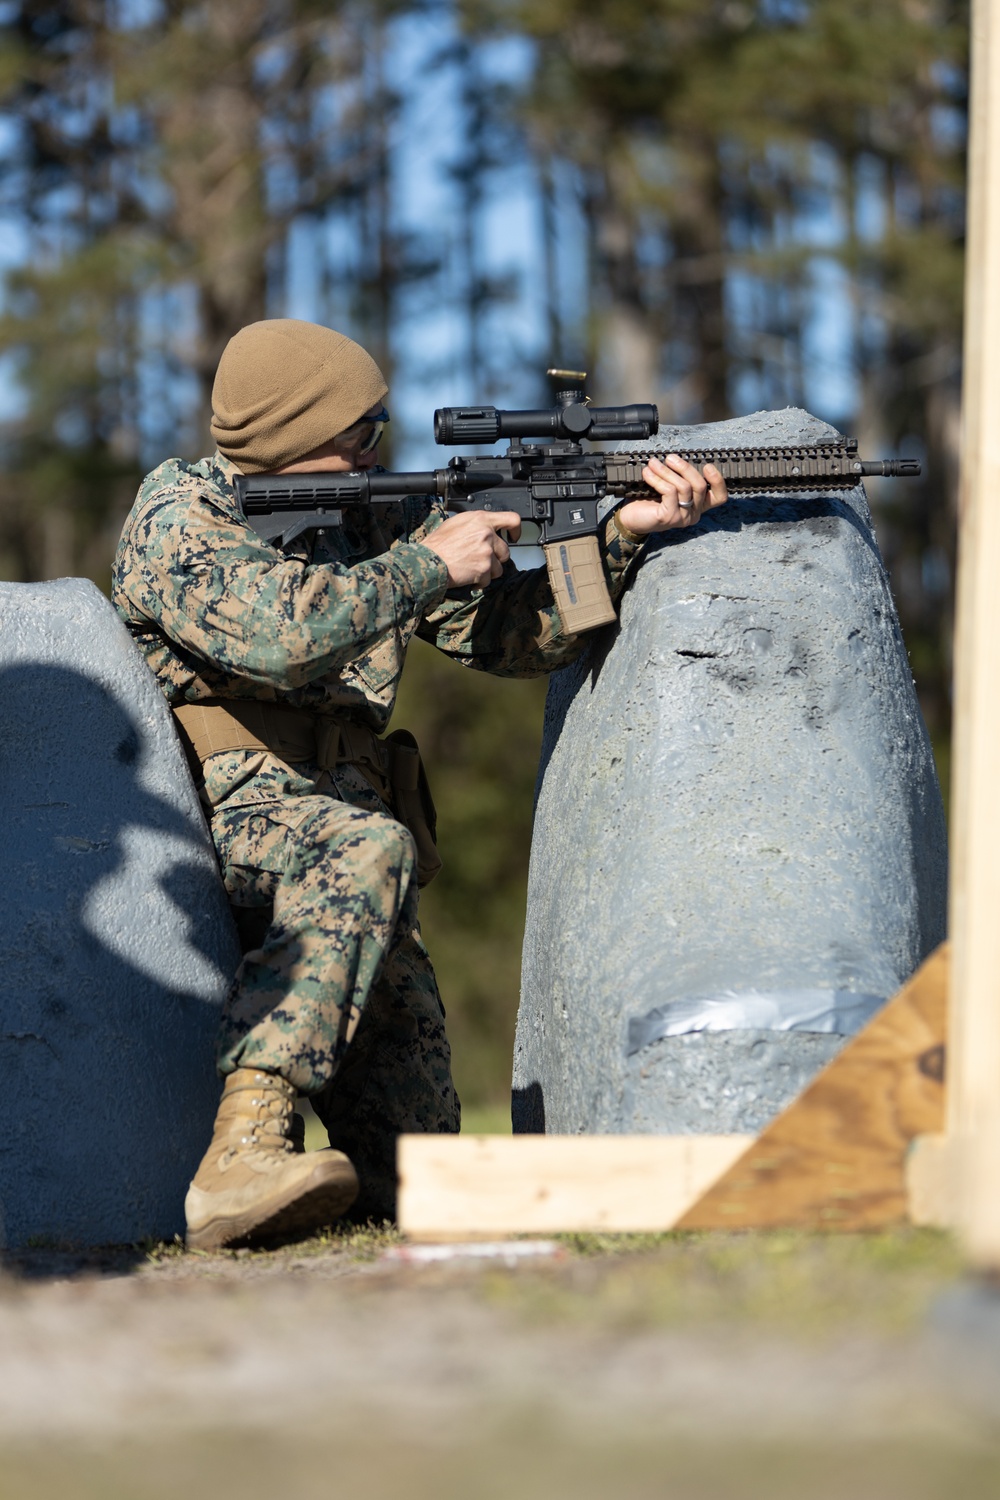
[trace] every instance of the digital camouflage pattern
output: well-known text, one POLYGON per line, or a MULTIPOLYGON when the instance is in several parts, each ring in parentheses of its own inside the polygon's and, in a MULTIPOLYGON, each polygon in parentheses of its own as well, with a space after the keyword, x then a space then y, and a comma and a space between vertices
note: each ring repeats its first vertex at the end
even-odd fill
MULTIPOLYGON (((395 1187, 394 1144, 399 1132, 447 1133, 459 1130, 460 1107, 451 1079, 450 1054, 435 976, 418 930, 415 850, 408 830, 391 818, 368 783, 350 765, 325 774, 315 765, 288 766, 261 752, 254 774, 214 811, 212 829, 227 891, 236 908, 274 908, 262 944, 245 953, 218 1038, 220 1071, 256 1066, 280 1073, 311 1099, 334 1144, 351 1157, 363 1188, 355 1213, 362 1218, 393 1216, 395 1187)), ((215 762, 239 761, 235 755, 214 757, 215 762)))
MULTIPOLYGON (((416 633, 467 667, 515 677, 541 674, 574 660, 587 640, 565 635, 544 569, 520 573, 510 563, 487 589, 447 590, 447 566, 421 543, 448 514, 435 500, 420 496, 360 513, 353 523, 304 536, 283 551, 261 540, 241 518, 232 482, 237 469, 218 453, 195 464, 170 459, 146 478, 123 530, 113 574, 113 600, 170 703, 252 698, 322 711, 382 732, 390 719, 408 643, 416 633)), ((227 1002, 219 1043, 220 1071, 252 1066, 279 1073, 311 1097, 336 1146, 352 1156, 364 1186, 359 1212, 386 1212, 394 1197, 394 1139, 401 1130, 456 1131, 460 1119, 436 981, 419 934, 413 841, 356 768, 286 764, 266 752, 243 750, 209 758, 202 793, 227 890, 235 908, 274 908, 264 941, 246 953, 227 1002)), ((611 597, 619 596, 641 545, 624 540, 609 520, 604 540, 611 597)))
MULTIPOLYGON (((415 633, 467 666, 511 677, 536 676, 568 663, 585 647, 585 640, 564 634, 544 569, 521 574, 510 563, 487 590, 448 590, 445 563, 419 543, 448 517, 440 503, 422 496, 360 512, 358 523, 307 534, 282 552, 262 541, 240 516, 232 483, 237 469, 218 454, 195 464, 170 459, 146 478, 124 527, 113 575, 113 600, 172 704, 214 698, 251 698, 343 713, 379 733, 388 724, 408 643, 415 633)), ((624 540, 609 520, 605 552, 612 598, 621 593, 628 565, 641 548, 624 540)))

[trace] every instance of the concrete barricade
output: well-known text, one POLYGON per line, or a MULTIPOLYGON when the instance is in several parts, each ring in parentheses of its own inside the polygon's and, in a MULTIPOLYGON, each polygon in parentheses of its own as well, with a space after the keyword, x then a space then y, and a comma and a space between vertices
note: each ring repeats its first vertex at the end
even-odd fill
POLYGON ((221 1003, 239 959, 238 947, 204 819, 162 695, 110 603, 86 580, 66 579, 38 585, 0 585, 0 784, 3 788, 4 855, 0 870, 0 1247, 60 1241, 88 1245, 170 1236, 183 1228, 183 1192, 208 1141, 219 1089, 214 1067, 214 1040, 221 1003))
MULTIPOLYGON (((655 539, 622 604, 620 627, 601 633, 581 662, 555 675, 549 688, 532 853, 514 1069, 514 1130, 558 1132, 742 1133, 760 1130, 906 979, 945 934, 946 844, 942 803, 927 737, 863 488, 853 490, 737 499, 697 528, 655 539)), ((791 408, 708 426, 661 431, 656 447, 781 445, 834 439, 833 428, 791 408)))

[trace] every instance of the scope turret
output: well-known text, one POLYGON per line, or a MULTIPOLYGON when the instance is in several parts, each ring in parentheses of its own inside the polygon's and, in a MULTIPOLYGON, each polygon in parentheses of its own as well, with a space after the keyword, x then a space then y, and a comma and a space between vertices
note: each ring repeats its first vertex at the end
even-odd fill
POLYGON ((527 410, 503 410, 490 406, 436 409, 434 416, 435 441, 439 444, 469 443, 492 443, 504 438, 532 437, 578 441, 582 440, 645 439, 657 433, 659 424, 657 407, 651 403, 605 408, 575 402, 551 408, 527 410))

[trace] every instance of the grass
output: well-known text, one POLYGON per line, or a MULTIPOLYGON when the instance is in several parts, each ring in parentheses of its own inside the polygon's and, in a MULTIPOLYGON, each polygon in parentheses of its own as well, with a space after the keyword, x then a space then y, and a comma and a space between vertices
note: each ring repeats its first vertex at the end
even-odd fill
MULTIPOLYGON (((512 1270, 496 1262, 406 1271, 407 1279, 423 1277, 429 1294, 445 1297, 454 1285, 519 1320, 542 1327, 583 1326, 610 1335, 641 1329, 749 1330, 802 1341, 855 1332, 893 1337, 919 1328, 933 1300, 962 1274, 962 1261, 952 1238, 932 1230, 901 1229, 880 1234, 828 1235, 786 1231, 672 1233, 661 1235, 566 1235, 557 1237, 565 1252, 561 1259, 535 1261, 512 1270)), ((225 1251, 188 1255, 191 1268, 204 1261, 207 1272, 225 1261, 255 1262, 280 1274, 283 1263, 337 1256, 357 1265, 374 1262, 401 1238, 394 1225, 335 1226, 279 1249, 225 1251)), ((147 1247, 147 1262, 168 1263, 186 1254, 178 1244, 147 1247)), ((364 1295, 381 1296, 382 1281, 365 1283, 364 1295)))
MULTIPOLYGON (((698 1328, 754 1328, 803 1340, 851 1330, 894 1336, 919 1326, 934 1298, 963 1274, 958 1246, 948 1234, 934 1230, 901 1228, 883 1233, 838 1235, 795 1231, 695 1232, 655 1234, 568 1234, 556 1237, 565 1252, 560 1260, 531 1262, 513 1271, 497 1263, 481 1262, 475 1267, 474 1295, 531 1322, 552 1324, 582 1324, 609 1332, 655 1327, 698 1328)), ((393 1224, 341 1225, 277 1248, 187 1252, 180 1241, 145 1243, 135 1266, 219 1266, 220 1262, 254 1262, 280 1273, 284 1263, 334 1256, 355 1264, 371 1263, 403 1239, 393 1224)), ((433 1272, 436 1290, 447 1290, 449 1272, 433 1272)))
MULTIPOLYGON (((918 1327, 934 1298, 961 1276, 964 1265, 952 1237, 934 1230, 902 1228, 873 1234, 827 1234, 792 1231, 696 1232, 653 1234, 568 1234, 556 1237, 565 1252, 560 1259, 531 1261, 511 1270, 494 1261, 406 1274, 427 1277, 437 1296, 457 1282, 488 1305, 501 1306, 515 1318, 552 1326, 581 1325, 611 1333, 639 1328, 753 1328, 785 1337, 809 1339, 852 1330, 891 1336, 918 1327)), ((7 1260, 8 1274, 33 1280, 161 1270, 168 1275, 238 1274, 237 1265, 281 1275, 290 1264, 336 1258, 344 1269, 377 1261, 386 1249, 403 1241, 394 1224, 336 1225, 308 1237, 273 1248, 190 1252, 179 1239, 92 1250, 32 1248, 7 1260)), ((366 1294, 379 1294, 382 1277, 366 1285, 366 1294)))
POLYGON ((147 1265, 167 1266, 188 1260, 194 1262, 253 1261, 280 1269, 281 1262, 335 1255, 346 1256, 351 1262, 368 1262, 377 1259, 383 1250, 402 1241, 402 1237, 394 1224, 387 1221, 381 1224, 371 1222, 362 1226, 350 1224, 333 1225, 307 1237, 274 1247, 226 1249, 215 1251, 188 1250, 178 1235, 171 1241, 146 1241, 141 1247, 147 1265))
POLYGON ((222 1432, 128 1441, 111 1447, 55 1442, 38 1449, 9 1447, 0 1451, 0 1500, 173 1500, 179 1493, 195 1500, 270 1500, 275 1495, 294 1494, 297 1500, 327 1500, 330 1495, 363 1495, 369 1500, 531 1500, 723 1500, 944 1500, 991 1500, 1000 1490, 1000 1456, 996 1449, 929 1441, 925 1443, 836 1442, 768 1443, 664 1439, 651 1432, 626 1439, 562 1430, 532 1412, 483 1432, 430 1435, 423 1441, 387 1430, 384 1418, 373 1412, 354 1432, 283 1434, 277 1421, 273 1434, 222 1432))
MULTIPOLYGON (((0 1443, 0 1500, 172 1500, 175 1495, 253 1500, 288 1492, 301 1500, 359 1493, 372 1500, 589 1500, 922 1500, 989 1500, 1000 1491, 1000 1443, 982 1433, 920 1434, 920 1441, 838 1439, 836 1410, 830 1412, 830 1438, 759 1442, 726 1430, 714 1441, 650 1424, 632 1431, 574 1420, 535 1405, 522 1412, 505 1403, 457 1426, 441 1415, 406 1426, 393 1408, 353 1412, 346 1368, 344 1389, 331 1394, 329 1421, 297 1428, 292 1405, 277 1401, 273 1425, 253 1430, 146 1431, 131 1438, 0 1443)), ((933 1231, 902 1229, 871 1235, 825 1235, 784 1231, 561 1236, 562 1260, 508 1270, 498 1266, 403 1268, 329 1284, 322 1296, 345 1295, 374 1318, 399 1316, 404 1288, 445 1308, 456 1297, 474 1299, 509 1320, 558 1340, 572 1328, 614 1341, 618 1334, 669 1328, 731 1340, 732 1360, 739 1361, 747 1339, 777 1336, 810 1344, 857 1333, 904 1336, 920 1326, 933 1299, 961 1273, 960 1257, 950 1237, 933 1231)), ((280 1271, 282 1260, 344 1256, 363 1266, 400 1238, 392 1225, 327 1230, 287 1249, 188 1256, 179 1243, 144 1246, 148 1261, 168 1266, 185 1258, 212 1276, 221 1261, 262 1261, 280 1271)), ((239 1285, 246 1317, 270 1293, 266 1282, 239 1285)))
POLYGON ((854 1330, 889 1335, 905 1333, 920 1325, 935 1297, 961 1274, 962 1262, 954 1240, 939 1231, 902 1229, 881 1234, 827 1235, 786 1231, 673 1233, 660 1236, 571 1235, 560 1237, 572 1256, 568 1274, 537 1273, 512 1277, 494 1271, 483 1277, 482 1294, 534 1322, 586 1324, 610 1332, 655 1327, 753 1329, 806 1340, 854 1330))

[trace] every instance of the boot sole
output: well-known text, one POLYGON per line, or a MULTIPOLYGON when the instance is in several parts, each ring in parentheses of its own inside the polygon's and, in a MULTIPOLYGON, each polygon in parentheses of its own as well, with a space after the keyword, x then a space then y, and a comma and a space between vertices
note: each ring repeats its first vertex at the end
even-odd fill
POLYGON ((324 1227, 343 1214, 357 1196, 360 1187, 352 1167, 346 1162, 338 1165, 336 1177, 330 1176, 325 1164, 319 1163, 312 1179, 272 1205, 264 1216, 258 1211, 248 1210, 243 1214, 212 1219, 196 1230, 187 1230, 186 1242, 187 1249, 208 1250, 256 1245, 303 1230, 324 1227))

